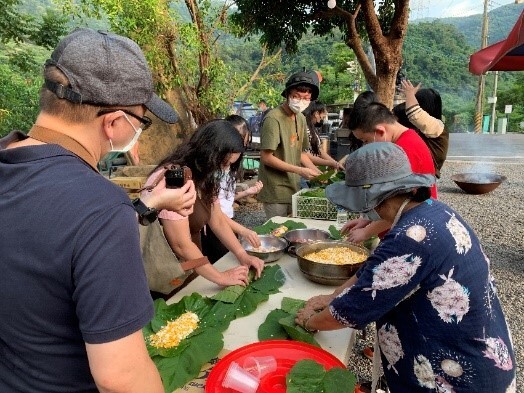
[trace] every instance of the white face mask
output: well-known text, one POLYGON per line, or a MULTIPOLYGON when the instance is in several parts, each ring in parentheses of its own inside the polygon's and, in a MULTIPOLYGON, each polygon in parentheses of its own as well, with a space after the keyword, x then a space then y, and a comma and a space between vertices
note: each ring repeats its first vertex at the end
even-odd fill
POLYGON ((109 141, 111 148, 110 152, 127 152, 134 146, 142 132, 142 128, 141 127, 137 129, 132 123, 129 119, 125 113, 124 114, 124 115, 126 119, 133 128, 135 132, 134 136, 128 144, 122 148, 116 148, 114 147, 111 139, 109 141))
POLYGON ((296 114, 303 112, 309 105, 310 104, 310 100, 289 98, 288 101, 288 105, 292 111, 296 114))

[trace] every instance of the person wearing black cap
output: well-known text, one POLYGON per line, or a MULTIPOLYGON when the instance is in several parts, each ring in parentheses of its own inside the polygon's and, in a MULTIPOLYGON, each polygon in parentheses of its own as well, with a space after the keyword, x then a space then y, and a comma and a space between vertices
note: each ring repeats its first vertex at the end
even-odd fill
POLYGON ((287 81, 282 96, 286 99, 284 103, 269 112, 265 117, 261 127, 260 159, 259 178, 265 186, 258 195, 258 199, 263 202, 265 214, 268 219, 275 216, 287 216, 291 214, 291 203, 292 195, 298 191, 300 178, 311 179, 321 173, 311 161, 307 154, 309 147, 306 120, 301 112, 307 108, 311 100, 316 100, 319 93, 319 79, 316 73, 303 71, 291 75, 287 81))
POLYGON ((332 184, 326 188, 326 196, 332 203, 354 212, 362 212, 388 221, 392 228, 356 274, 330 295, 317 296, 308 300, 305 307, 297 313, 296 322, 308 331, 333 330, 348 327, 361 329, 371 322, 376 321, 378 348, 389 391, 393 393, 438 391, 445 392, 496 393, 515 392, 516 363, 510 334, 490 271, 490 261, 472 228, 450 207, 430 197, 429 187, 436 181, 434 175, 413 173, 407 154, 401 147, 391 142, 378 142, 364 146, 347 156, 345 181, 332 184))
POLYGON ((194 185, 190 181, 183 189, 166 190, 164 181, 146 201, 131 201, 125 192, 98 173, 96 166, 101 157, 110 151, 125 151, 133 146, 141 132, 151 125, 151 119, 145 115, 146 109, 165 122, 174 123, 178 117, 173 108, 154 93, 152 77, 143 53, 135 42, 122 36, 88 29, 78 29, 62 39, 45 65, 43 86, 40 95, 40 112, 28 136, 16 131, 0 140, 0 212, 5 230, 0 238, 2 261, 0 312, 3 316, 0 325, 0 392, 164 392, 160 376, 146 350, 142 329, 153 317, 154 311, 141 256, 136 208, 144 225, 156 218, 155 208, 169 208, 186 215, 191 213, 195 197, 194 185))

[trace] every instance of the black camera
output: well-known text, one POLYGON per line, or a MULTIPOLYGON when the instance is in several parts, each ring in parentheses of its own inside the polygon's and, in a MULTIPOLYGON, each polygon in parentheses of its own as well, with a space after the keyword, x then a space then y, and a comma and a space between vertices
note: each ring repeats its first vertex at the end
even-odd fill
POLYGON ((165 175, 166 184, 166 188, 179 188, 183 186, 187 181, 192 179, 192 173, 190 168, 186 166, 177 168, 173 168, 166 170, 165 175))

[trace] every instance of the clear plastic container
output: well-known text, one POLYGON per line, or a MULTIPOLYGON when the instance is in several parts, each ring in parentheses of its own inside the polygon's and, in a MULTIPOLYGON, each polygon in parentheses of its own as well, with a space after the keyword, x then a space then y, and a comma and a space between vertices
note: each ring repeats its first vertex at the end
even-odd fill
POLYGON ((231 362, 231 363, 227 371, 222 384, 223 387, 232 389, 239 392, 246 393, 255 393, 257 390, 260 382, 259 378, 256 377, 252 374, 241 367, 235 362, 231 362))
POLYGON ((336 226, 338 230, 342 229, 342 228, 346 223, 348 220, 348 213, 346 209, 339 207, 337 207, 336 226))
POLYGON ((245 359, 243 364, 243 368, 252 374, 256 377, 260 379, 264 376, 275 371, 277 368, 277 362, 274 356, 261 356, 259 357, 249 357, 245 359))

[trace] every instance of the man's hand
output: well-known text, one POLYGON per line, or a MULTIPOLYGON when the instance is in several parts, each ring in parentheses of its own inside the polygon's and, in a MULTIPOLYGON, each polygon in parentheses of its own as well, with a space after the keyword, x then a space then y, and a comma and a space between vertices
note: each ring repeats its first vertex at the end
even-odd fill
POLYGON ((154 189, 150 192, 148 191, 142 192, 141 197, 142 201, 149 207, 153 207, 159 210, 164 209, 176 212, 185 217, 189 216, 193 211, 193 206, 196 199, 196 193, 194 184, 192 180, 186 182, 186 183, 183 187, 175 189, 167 189, 165 186, 165 179, 162 179, 154 189))
POLYGON ((298 173, 299 175, 307 180, 309 180, 313 178, 322 174, 322 172, 317 168, 314 169, 306 167, 300 167, 300 169, 298 173))

